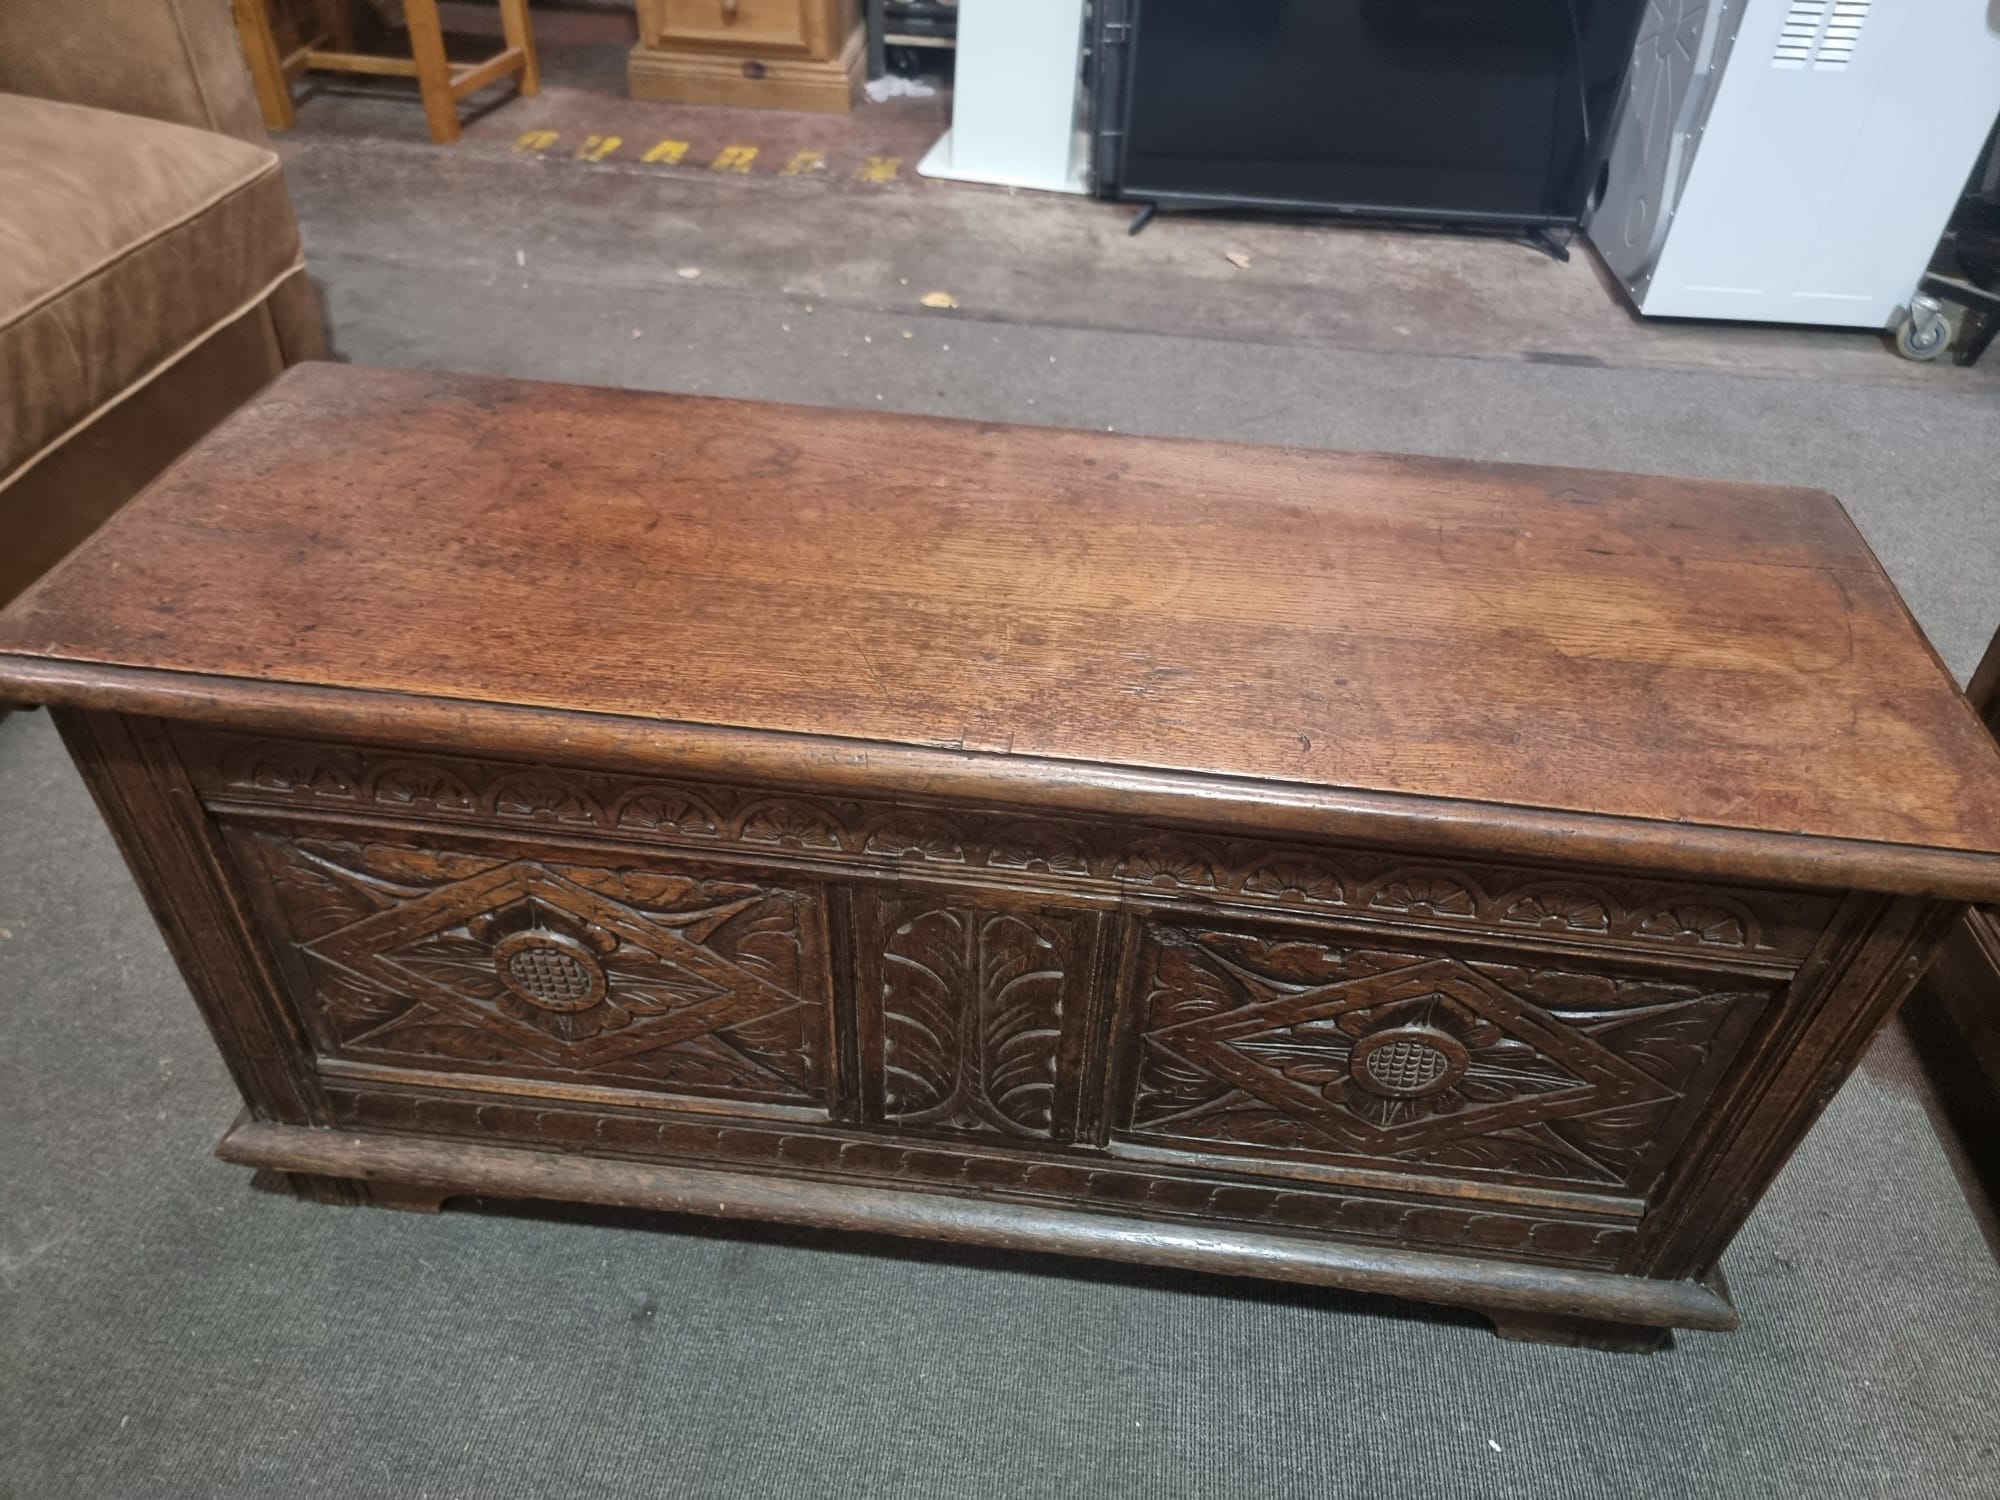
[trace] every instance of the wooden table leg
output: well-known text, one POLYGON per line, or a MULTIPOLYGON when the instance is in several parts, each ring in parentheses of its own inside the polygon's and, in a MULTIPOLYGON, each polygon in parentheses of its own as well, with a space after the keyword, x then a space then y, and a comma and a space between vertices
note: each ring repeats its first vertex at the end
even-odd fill
POLYGON ((296 123, 289 85, 271 25, 267 0, 232 0, 234 15, 265 124, 269 130, 288 130, 296 123))
POLYGON ((456 101, 452 90, 451 67, 445 51, 442 31, 435 0, 406 0, 406 20, 421 93, 432 139, 437 144, 455 143, 461 136, 456 101))
POLYGON ((539 93, 539 71, 528 8, 528 0, 499 0, 499 8, 506 44, 511 49, 519 49, 524 57, 518 84, 518 93, 524 97, 539 93))

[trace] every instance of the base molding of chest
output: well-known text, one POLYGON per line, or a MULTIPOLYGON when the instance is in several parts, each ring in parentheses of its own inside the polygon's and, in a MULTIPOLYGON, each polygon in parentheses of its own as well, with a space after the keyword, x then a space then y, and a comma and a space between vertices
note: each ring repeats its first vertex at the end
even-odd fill
POLYGON ((952 1195, 555 1152, 276 1124, 242 1118, 225 1134, 216 1151, 225 1161, 267 1170, 351 1180, 395 1202, 460 1195, 562 1201, 908 1236, 1002 1249, 1128 1261, 1212 1274, 1282 1280, 1507 1314, 1589 1320, 1642 1327, 1729 1331, 1739 1320, 1720 1284, 1555 1268, 1234 1228, 952 1195))

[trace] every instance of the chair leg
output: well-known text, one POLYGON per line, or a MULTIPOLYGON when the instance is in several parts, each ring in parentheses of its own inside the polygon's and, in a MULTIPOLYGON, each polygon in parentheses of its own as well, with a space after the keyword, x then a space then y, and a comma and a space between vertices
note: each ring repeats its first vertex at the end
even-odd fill
POLYGON ((290 90, 271 25, 267 0, 233 0, 233 12, 266 127, 271 130, 289 130, 296 123, 290 90))
POLYGON ((443 35, 435 0, 406 0, 406 21, 417 71, 417 77, 432 139, 437 144, 455 143, 461 135, 456 105, 451 86, 451 67, 444 48, 443 35))
POLYGON ((499 8, 506 44, 511 49, 517 48, 523 53, 523 64, 518 83, 518 93, 523 96, 532 96, 539 92, 540 85, 538 63, 528 9, 528 0, 499 0, 499 8))

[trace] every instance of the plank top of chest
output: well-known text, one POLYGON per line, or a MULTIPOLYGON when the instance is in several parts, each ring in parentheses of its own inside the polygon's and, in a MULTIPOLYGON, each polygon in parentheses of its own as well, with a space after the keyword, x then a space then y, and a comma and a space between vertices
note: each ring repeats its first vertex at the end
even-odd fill
POLYGON ((1589 472, 1319 453, 320 365, 288 372, 0 618, 0 689, 18 697, 366 738, 465 742, 524 756, 598 755, 1006 801, 1089 804, 1121 811, 1769 880, 1987 898, 2000 896, 2000 756, 1837 501, 1819 492, 1589 472))

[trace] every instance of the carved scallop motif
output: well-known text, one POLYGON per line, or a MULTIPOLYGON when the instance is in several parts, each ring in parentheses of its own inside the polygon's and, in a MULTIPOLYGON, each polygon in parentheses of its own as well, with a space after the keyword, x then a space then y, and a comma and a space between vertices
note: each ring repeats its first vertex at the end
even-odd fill
POLYGON ((376 772, 368 783, 368 796, 377 803, 393 807, 427 807, 449 812, 470 812, 478 807, 475 794, 460 777, 439 766, 420 762, 408 764, 391 764, 376 772))
POLYGON ((747 842, 810 850, 839 850, 842 846, 836 821, 800 801, 772 800, 755 804, 743 814, 738 837, 747 842))
POLYGON ((356 779, 343 766, 303 748, 271 746, 252 756, 239 774, 243 783, 260 790, 302 793, 317 797, 351 800, 357 796, 356 779))
POLYGON ((990 834, 986 863, 992 867, 1088 877, 1092 872, 1088 854, 1072 829, 1064 825, 1031 823, 1013 823, 990 834))
POLYGON ((1699 899, 1684 899, 1645 909, 1636 918, 1633 929, 1640 936, 1697 946, 1737 949, 1757 946, 1758 938, 1755 920, 1746 911, 1719 898, 1705 896, 1699 899))
POLYGON ((505 778, 494 785, 491 795, 495 813, 506 817, 580 825, 600 824, 603 820, 602 812, 593 799, 572 779, 552 774, 529 772, 505 778))
POLYGON ((696 837, 711 838, 718 836, 721 820, 712 809, 690 795, 679 791, 646 789, 628 793, 613 805, 612 821, 618 828, 670 832, 696 837))
POLYGON ((1300 856, 1282 855, 1265 859, 1248 870, 1239 888, 1247 894, 1262 896, 1278 900, 1337 906, 1346 904, 1347 897, 1340 874, 1329 866, 1300 856))
POLYGON ((1214 889, 1223 883, 1219 872, 1224 862, 1192 841, 1169 841, 1161 840, 1142 845, 1128 852, 1118 866, 1118 877, 1136 884, 1189 889, 1214 889))
POLYGON ((1369 908, 1424 917, 1477 918, 1480 903, 1476 892, 1466 883, 1440 870, 1399 870, 1383 877, 1370 888, 1365 903, 1369 908))
POLYGON ((1500 921, 1552 931, 1607 933, 1611 932, 1613 903, 1602 894, 1586 887, 1565 884, 1532 886, 1520 892, 1505 904, 1500 914, 1500 921))
POLYGON ((864 852, 900 858, 915 858, 938 863, 964 864, 967 856, 958 836, 949 823, 942 818, 903 813, 879 824, 870 831, 863 845, 864 852))

